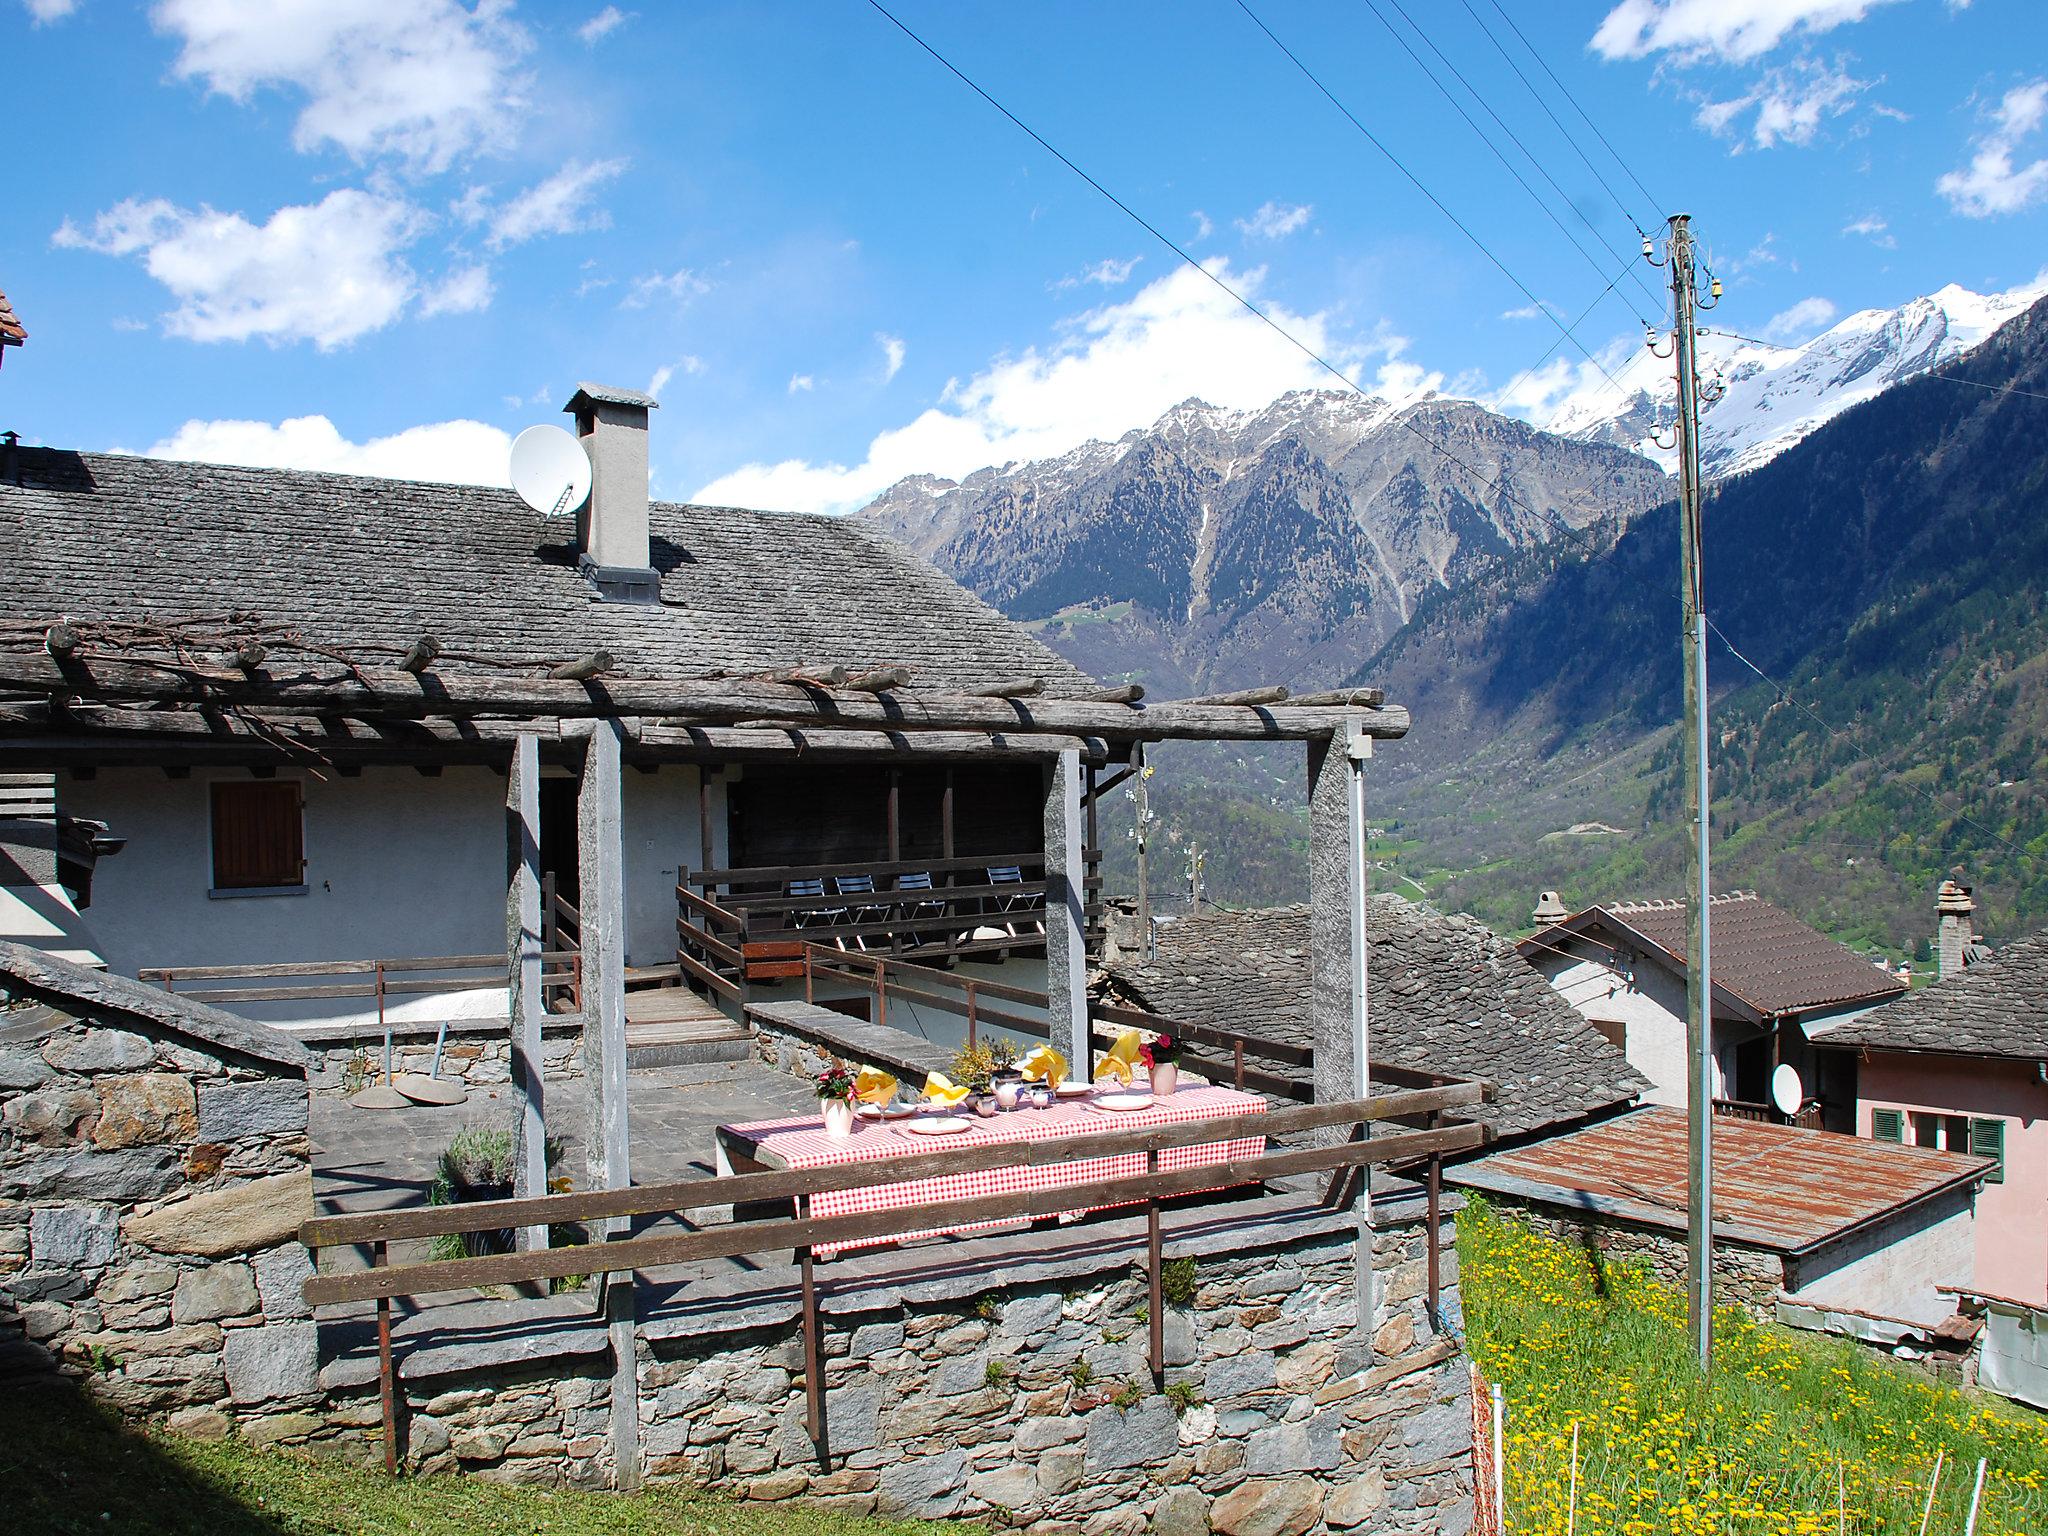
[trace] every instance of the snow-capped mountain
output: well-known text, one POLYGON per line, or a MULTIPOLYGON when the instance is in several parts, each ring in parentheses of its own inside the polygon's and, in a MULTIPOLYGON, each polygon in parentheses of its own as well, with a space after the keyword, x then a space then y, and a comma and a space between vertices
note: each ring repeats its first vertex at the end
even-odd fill
MULTIPOLYGON (((1840 413, 1901 380, 1929 371, 1975 346, 2048 292, 2048 273, 2033 283, 1986 296, 1952 285, 1891 310, 1861 310, 1800 345, 1781 345, 1746 339, 1716 311, 1701 315, 1699 360, 1704 392, 1702 408, 1702 469, 1716 479, 1758 468, 1840 413)), ((1621 390, 1603 379, 1576 392, 1537 423, 1558 435, 1631 447, 1669 470, 1675 468, 1675 453, 1657 440, 1670 441, 1676 390, 1671 361, 1639 346, 1611 370, 1621 390)))

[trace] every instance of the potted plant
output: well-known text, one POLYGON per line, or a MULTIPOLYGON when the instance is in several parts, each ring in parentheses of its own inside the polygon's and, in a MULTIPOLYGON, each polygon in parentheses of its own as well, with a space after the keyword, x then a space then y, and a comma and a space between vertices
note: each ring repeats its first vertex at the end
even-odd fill
POLYGON ((1140 1056, 1149 1069, 1152 1091, 1157 1096, 1171 1096, 1177 1088, 1178 1066, 1181 1050, 1179 1043, 1170 1035, 1160 1033, 1140 1049, 1140 1056))
POLYGON ((845 1139, 853 1133, 857 1078, 855 1072, 843 1063, 833 1062, 815 1079, 820 1113, 826 1134, 830 1139, 845 1139))
POLYGON ((957 1085, 968 1090, 977 1114, 986 1117, 994 1115, 999 1107, 992 1091, 996 1075, 996 1060, 993 1050, 987 1044, 962 1045, 953 1058, 949 1075, 957 1085))
MULTIPOLYGON (((509 1199, 514 1195, 517 1160, 516 1137, 509 1128, 473 1124, 457 1132, 439 1158, 429 1192, 429 1204, 444 1205, 509 1199)), ((436 1240, 432 1256, 438 1260, 512 1251, 514 1230, 507 1228, 448 1235, 436 1240)))

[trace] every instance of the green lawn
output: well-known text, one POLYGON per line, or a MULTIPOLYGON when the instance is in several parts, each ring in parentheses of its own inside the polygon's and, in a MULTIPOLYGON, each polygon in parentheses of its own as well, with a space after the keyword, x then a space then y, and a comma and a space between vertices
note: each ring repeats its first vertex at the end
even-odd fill
POLYGON ((1633 1267, 1597 1265, 1583 1250, 1543 1238, 1475 1201, 1458 1221, 1462 1292, 1474 1356, 1507 1394, 1507 1511, 1513 1536, 1550 1536, 1567 1530, 1597 1536, 1917 1536, 1937 1450, 1946 1458, 1927 1536, 1962 1536, 1977 1460, 1991 1463, 1976 1536, 2048 1534, 2048 1418, 1985 1394, 1963 1392, 1853 1343, 1759 1325, 1730 1310, 1717 1319, 1716 1371, 1703 1383, 1689 1351, 1682 1298, 1633 1267), (1573 1425, 1580 1431, 1576 1511, 1570 1513, 1573 1425))
POLYGON ((635 1496, 515 1489, 456 1475, 403 1479, 288 1452, 135 1432, 63 1387, 0 1389, 0 1414, 8 1427, 0 1445, 0 1536, 399 1536, 724 1536, 928 1536, 942 1527, 735 1501, 699 1492, 665 1488, 635 1496))

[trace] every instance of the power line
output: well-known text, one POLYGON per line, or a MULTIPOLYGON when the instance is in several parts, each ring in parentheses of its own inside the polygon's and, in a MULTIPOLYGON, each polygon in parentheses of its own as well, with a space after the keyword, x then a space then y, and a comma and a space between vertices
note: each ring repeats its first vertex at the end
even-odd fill
POLYGON ((1956 376, 1935 372, 1931 372, 1925 376, 1951 382, 1966 385, 1999 394, 2038 400, 2048 400, 2048 394, 2020 389, 2009 384, 2004 386, 1988 384, 1956 376))
POLYGON ((1488 0, 1521 42, 1523 46, 1565 97, 1610 155, 1643 194, 1653 208, 1663 206, 1650 191, 1587 113, 1580 103, 1497 0, 1488 0))

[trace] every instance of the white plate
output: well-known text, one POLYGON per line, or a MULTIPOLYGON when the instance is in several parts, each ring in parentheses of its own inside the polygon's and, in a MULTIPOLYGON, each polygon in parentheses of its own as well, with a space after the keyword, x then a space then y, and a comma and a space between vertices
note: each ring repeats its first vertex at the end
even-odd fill
POLYGON ((1135 1111, 1152 1107, 1155 1101, 1151 1092, 1119 1091, 1098 1095, 1094 1101, 1097 1107, 1114 1111, 1135 1111))
POLYGON ((1083 1097, 1094 1093, 1093 1084, 1071 1080, 1063 1080, 1055 1091, 1056 1095, 1061 1098, 1083 1097))
POLYGON ((857 1113, 861 1118, 871 1120, 898 1120, 917 1113, 917 1106, 901 1101, 893 1101, 885 1105, 863 1104, 858 1107, 857 1113))
POLYGON ((969 1130, 974 1122, 964 1117, 956 1116, 939 1116, 911 1121, 906 1128, 912 1133, 931 1136, 957 1134, 969 1130))

